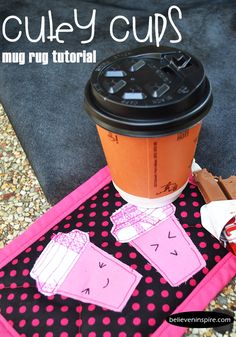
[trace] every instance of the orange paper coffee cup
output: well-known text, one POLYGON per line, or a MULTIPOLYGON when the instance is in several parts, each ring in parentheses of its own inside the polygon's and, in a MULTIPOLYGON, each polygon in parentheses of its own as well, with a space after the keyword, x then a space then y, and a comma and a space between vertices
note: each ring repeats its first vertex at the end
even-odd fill
POLYGON ((156 138, 148 138, 128 137, 110 132, 98 126, 97 128, 108 165, 110 169, 111 175, 116 188, 130 202, 137 202, 139 199, 132 196, 153 200, 140 200, 140 205, 150 207, 150 205, 156 206, 156 204, 171 202, 170 199, 176 199, 186 185, 191 171, 191 167, 196 147, 198 136, 200 129, 200 123, 193 127, 177 134, 156 138))
POLYGON ((211 87, 200 62, 191 55, 174 48, 160 47, 147 47, 116 55, 102 62, 94 71, 85 91, 85 106, 87 111, 95 121, 114 185, 124 199, 133 204, 143 207, 158 207, 174 201, 186 186, 191 169, 201 125, 202 118, 207 114, 212 103, 211 87))

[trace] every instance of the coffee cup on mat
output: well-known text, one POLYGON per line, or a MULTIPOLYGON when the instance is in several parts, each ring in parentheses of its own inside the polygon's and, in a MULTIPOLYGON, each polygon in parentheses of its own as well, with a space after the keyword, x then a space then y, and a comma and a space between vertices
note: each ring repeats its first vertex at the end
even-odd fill
POLYGON ((103 61, 95 68, 85 90, 85 108, 96 124, 114 185, 124 200, 138 206, 154 208, 159 207, 174 201, 184 189, 188 181, 195 152, 202 120, 209 110, 212 104, 211 86, 205 74, 203 66, 195 57, 184 51, 175 48, 148 46, 117 54, 103 61))

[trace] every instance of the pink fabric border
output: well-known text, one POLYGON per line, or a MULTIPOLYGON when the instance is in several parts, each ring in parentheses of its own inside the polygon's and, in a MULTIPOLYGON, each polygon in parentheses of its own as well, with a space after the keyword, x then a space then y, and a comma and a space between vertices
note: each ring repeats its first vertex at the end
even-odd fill
MULTIPOLYGON (((42 236, 46 232, 54 226, 68 214, 72 212, 90 197, 111 181, 110 174, 107 165, 92 177, 72 192, 50 209, 33 223, 26 231, 11 242, 7 246, 0 250, 0 269, 4 266, 42 236)), ((203 310, 207 305, 226 284, 235 276, 236 266, 236 257, 229 253, 210 271, 204 279, 175 311, 176 312, 191 310, 203 310), (194 298, 198 295, 197 299, 194 298), (213 277, 217 274, 217 277, 213 277)), ((187 328, 176 327, 165 322, 154 332, 153 337, 181 337, 187 328)), ((0 317, 0 336, 9 337, 21 337, 5 319, 1 314, 0 317)))
POLYGON ((0 314, 0 336, 3 337, 20 337, 20 336, 14 328, 6 321, 4 317, 0 314))

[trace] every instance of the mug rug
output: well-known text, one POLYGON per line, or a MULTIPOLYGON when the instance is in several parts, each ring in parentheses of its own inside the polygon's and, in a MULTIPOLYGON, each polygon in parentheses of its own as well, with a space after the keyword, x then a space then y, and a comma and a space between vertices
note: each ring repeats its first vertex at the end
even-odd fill
POLYGON ((112 224, 109 217, 125 203, 113 186, 108 168, 105 167, 45 213, 21 235, 0 251, 0 336, 9 337, 145 337, 181 337, 187 328, 176 327, 166 322, 165 318, 175 312, 203 310, 224 286, 235 276, 236 264, 236 257, 220 245, 218 241, 202 227, 200 219, 200 208, 204 202, 196 186, 189 184, 180 196, 174 203, 176 210, 175 215, 182 227, 200 252, 206 262, 206 266, 202 269, 189 280, 177 287, 172 287, 130 243, 123 243, 117 242, 111 232, 112 224), (37 259, 50 241, 59 232, 68 233, 77 228, 84 232, 88 232, 91 243, 135 270, 143 276, 127 303, 122 312, 115 312, 103 307, 73 299, 63 295, 56 295, 46 296, 38 292, 35 280, 30 277, 30 273, 37 259))

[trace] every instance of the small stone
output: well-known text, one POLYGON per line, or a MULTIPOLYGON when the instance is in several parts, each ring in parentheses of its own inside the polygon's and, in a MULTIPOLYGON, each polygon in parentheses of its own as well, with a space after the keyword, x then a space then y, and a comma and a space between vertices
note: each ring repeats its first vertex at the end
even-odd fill
POLYGON ((227 298, 222 296, 223 295, 220 295, 218 301, 222 306, 226 304, 227 304, 227 298))
POLYGON ((198 334, 199 333, 199 329, 195 328, 193 328, 192 331, 193 334, 198 334))
POLYGON ((16 212, 17 210, 17 213, 21 214, 23 212, 23 208, 21 207, 17 207, 16 212))

